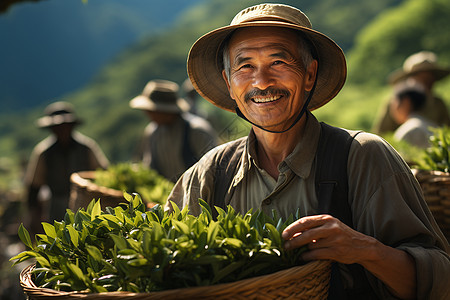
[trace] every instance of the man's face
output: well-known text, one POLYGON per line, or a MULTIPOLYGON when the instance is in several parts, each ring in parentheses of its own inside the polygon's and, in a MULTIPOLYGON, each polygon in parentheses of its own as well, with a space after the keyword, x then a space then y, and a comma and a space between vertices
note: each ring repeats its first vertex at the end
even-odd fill
POLYGON ((234 33, 229 43, 230 69, 230 78, 227 79, 224 71, 223 76, 227 84, 231 98, 235 100, 242 113, 252 122, 271 130, 283 130, 290 126, 301 109, 305 100, 305 91, 310 91, 313 85, 318 62, 314 61, 305 70, 300 55, 298 37, 293 31, 271 27, 241 28, 234 33))

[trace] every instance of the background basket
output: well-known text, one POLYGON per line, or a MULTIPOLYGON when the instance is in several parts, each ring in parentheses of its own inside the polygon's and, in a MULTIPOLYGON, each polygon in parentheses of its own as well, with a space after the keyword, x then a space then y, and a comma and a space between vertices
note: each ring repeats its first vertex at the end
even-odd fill
POLYGON ((149 293, 114 292, 91 294, 76 292, 61 292, 50 289, 36 287, 32 279, 31 272, 35 265, 30 265, 23 270, 20 275, 20 283, 28 299, 84 299, 101 300, 124 299, 128 300, 155 299, 213 299, 217 300, 222 299, 264 299, 326 299, 328 295, 328 290, 331 271, 331 261, 313 261, 301 266, 291 268, 267 275, 251 278, 229 283, 207 286, 171 290, 149 293))
POLYGON ((450 241, 450 173, 448 173, 437 171, 429 171, 413 169, 413 173, 420 184, 424 194, 425 199, 435 219, 448 241, 450 241))
POLYGON ((117 190, 97 185, 93 181, 95 178, 95 171, 82 171, 84 172, 73 173, 70 178, 71 182, 71 188, 69 204, 69 208, 73 211, 77 211, 78 208, 85 207, 94 199, 101 199, 101 206, 103 210, 108 206, 113 207, 117 206, 120 203, 126 202, 122 191, 117 190))

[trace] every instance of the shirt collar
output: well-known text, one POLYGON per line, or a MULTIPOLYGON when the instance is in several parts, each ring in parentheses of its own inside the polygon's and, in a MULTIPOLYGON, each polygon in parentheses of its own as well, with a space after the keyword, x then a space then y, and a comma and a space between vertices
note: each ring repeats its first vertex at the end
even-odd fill
POLYGON ((314 161, 317 148, 319 140, 321 128, 320 124, 316 118, 308 110, 308 114, 303 137, 294 149, 292 153, 287 156, 285 160, 281 163, 279 167, 281 172, 285 164, 297 175, 304 179, 308 177, 311 171, 312 166, 314 161))
MULTIPOLYGON (((303 141, 308 141, 302 143, 300 139, 298 143, 291 154, 288 155, 284 161, 279 164, 279 172, 285 172, 289 168, 298 176, 302 178, 307 178, 310 174, 318 144, 320 133, 320 124, 313 114, 307 111, 307 120, 305 126, 303 141)), ((256 167, 256 145, 257 139, 252 129, 248 136, 245 148, 242 155, 238 170, 233 180, 232 186, 237 185, 244 177, 252 166, 256 167)))

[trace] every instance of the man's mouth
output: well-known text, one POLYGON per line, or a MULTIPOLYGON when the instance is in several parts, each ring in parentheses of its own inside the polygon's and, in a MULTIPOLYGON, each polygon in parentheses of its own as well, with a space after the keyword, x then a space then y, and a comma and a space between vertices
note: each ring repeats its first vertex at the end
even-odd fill
POLYGON ((290 94, 288 90, 283 89, 279 89, 271 87, 266 88, 268 89, 262 90, 255 88, 248 92, 245 96, 245 101, 251 101, 255 103, 267 103, 274 102, 281 99, 285 97, 289 98, 290 94))
POLYGON ((272 96, 260 97, 256 97, 252 98, 252 101, 256 103, 265 103, 272 102, 278 100, 283 96, 279 95, 277 96, 272 96))

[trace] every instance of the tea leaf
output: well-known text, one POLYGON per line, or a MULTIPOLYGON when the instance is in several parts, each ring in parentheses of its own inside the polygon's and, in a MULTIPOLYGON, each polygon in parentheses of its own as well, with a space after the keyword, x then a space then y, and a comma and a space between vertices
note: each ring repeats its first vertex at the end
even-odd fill
POLYGON ((25 228, 23 225, 23 223, 21 223, 18 230, 18 235, 20 239, 24 244, 26 246, 29 248, 33 248, 33 247, 29 233, 25 228))
POLYGON ((91 217, 91 221, 93 221, 96 217, 100 215, 102 211, 101 212, 101 208, 100 199, 99 200, 95 202, 94 206, 92 208, 91 217))
POLYGON ((75 229, 74 227, 69 225, 69 226, 66 227, 69 233, 71 241, 76 248, 78 248, 79 242, 78 233, 75 229))
POLYGON ((42 224, 44 231, 47 236, 52 238, 55 239, 57 238, 57 233, 56 235, 55 227, 52 225, 48 223, 44 222, 42 222, 42 224))

